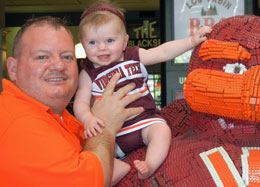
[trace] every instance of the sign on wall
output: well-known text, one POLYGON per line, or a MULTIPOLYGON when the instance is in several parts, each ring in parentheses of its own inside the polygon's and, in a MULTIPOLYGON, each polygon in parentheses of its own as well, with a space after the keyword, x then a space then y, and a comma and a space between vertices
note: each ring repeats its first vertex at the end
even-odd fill
MULTIPOLYGON (((239 15, 244 15, 244 0, 185 0, 187 1, 174 0, 174 38, 179 39, 186 38, 194 34, 200 27, 205 25, 212 26, 217 23, 223 19, 234 16, 239 15)), ((188 63, 192 52, 191 50, 176 58, 175 59, 175 63, 188 63)))
POLYGON ((148 20, 137 20, 133 23, 128 23, 128 31, 129 37, 128 46, 132 47, 133 46, 139 46, 139 47, 148 49, 151 48, 156 47, 161 44, 160 37, 160 25, 158 20, 150 19, 146 19, 148 20))

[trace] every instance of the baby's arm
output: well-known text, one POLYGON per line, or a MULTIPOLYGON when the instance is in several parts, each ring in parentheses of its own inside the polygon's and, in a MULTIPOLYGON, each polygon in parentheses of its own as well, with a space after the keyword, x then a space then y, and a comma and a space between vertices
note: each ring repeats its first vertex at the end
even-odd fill
POLYGON ((102 133, 101 127, 100 126, 104 127, 104 125, 103 121, 96 117, 92 114, 90 109, 91 99, 91 95, 92 83, 90 78, 88 74, 83 70, 82 70, 79 77, 79 85, 75 97, 73 108, 74 113, 78 120, 84 124, 84 127, 86 132, 86 136, 92 137, 97 135, 97 132, 102 133))
POLYGON ((171 60, 176 57, 193 48, 194 47, 207 39, 205 35, 205 34, 210 33, 212 29, 208 26, 204 26, 199 29, 192 37, 187 38, 178 40, 170 41, 160 45, 160 46, 153 48, 147 50, 142 48, 139 49, 139 53, 140 61, 145 65, 150 65, 159 63, 171 60))

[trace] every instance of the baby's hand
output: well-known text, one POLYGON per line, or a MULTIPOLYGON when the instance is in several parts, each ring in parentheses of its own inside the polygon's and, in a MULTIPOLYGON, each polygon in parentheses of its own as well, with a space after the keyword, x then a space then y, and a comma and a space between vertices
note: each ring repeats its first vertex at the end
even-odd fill
POLYGON ((208 26, 204 26, 200 28, 191 38, 191 41, 194 48, 196 46, 207 39, 206 35, 205 37, 206 34, 211 32, 212 30, 212 28, 208 26))
POLYGON ((103 122, 103 121, 98 118, 94 116, 92 116, 91 119, 90 119, 84 123, 85 129, 85 136, 88 137, 96 136, 98 132, 99 133, 102 134, 102 129, 100 128, 105 126, 103 122))

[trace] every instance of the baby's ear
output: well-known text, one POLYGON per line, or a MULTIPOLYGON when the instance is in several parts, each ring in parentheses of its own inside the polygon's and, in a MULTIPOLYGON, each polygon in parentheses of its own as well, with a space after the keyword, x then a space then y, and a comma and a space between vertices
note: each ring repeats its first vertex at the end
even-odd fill
POLYGON ((7 66, 8 73, 11 81, 14 81, 12 82, 16 81, 16 74, 17 64, 17 60, 13 57, 8 57, 6 62, 7 66))
POLYGON ((127 34, 125 35, 124 44, 124 51, 126 48, 128 43, 129 37, 129 35, 127 34))

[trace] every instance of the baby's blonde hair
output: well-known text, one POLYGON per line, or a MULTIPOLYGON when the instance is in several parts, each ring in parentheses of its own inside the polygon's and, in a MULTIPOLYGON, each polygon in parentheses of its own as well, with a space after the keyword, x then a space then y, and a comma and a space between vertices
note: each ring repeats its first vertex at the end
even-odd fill
POLYGON ((113 4, 106 0, 100 0, 93 4, 90 8, 83 12, 83 13, 81 17, 81 21, 79 27, 79 35, 80 41, 82 38, 82 34, 83 28, 86 24, 89 28, 93 27, 95 28, 105 24, 106 24, 111 21, 117 21, 119 25, 121 28, 122 32, 126 34, 126 23, 123 12, 123 9, 119 8, 113 4))

